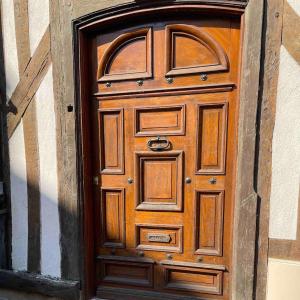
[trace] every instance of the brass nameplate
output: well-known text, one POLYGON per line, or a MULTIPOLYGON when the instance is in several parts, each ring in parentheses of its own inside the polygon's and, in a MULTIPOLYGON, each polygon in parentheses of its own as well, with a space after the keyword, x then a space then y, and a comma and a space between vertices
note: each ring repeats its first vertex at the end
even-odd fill
POLYGON ((168 243, 170 242, 171 238, 169 234, 150 233, 148 233, 147 236, 149 242, 153 242, 168 243))

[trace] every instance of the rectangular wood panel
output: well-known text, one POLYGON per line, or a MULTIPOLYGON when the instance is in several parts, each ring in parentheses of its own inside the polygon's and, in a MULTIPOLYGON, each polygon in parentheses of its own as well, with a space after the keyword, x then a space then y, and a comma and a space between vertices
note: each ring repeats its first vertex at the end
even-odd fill
POLYGON ((201 191, 197 190, 195 194, 195 238, 195 254, 214 255, 218 256, 222 255, 223 218, 223 213, 224 191, 201 191))
POLYGON ((102 247, 125 248, 125 194, 124 189, 110 188, 101 188, 101 220, 102 242, 102 247))
POLYGON ((162 134, 165 135, 185 135, 185 105, 180 105, 178 106, 163 106, 140 108, 135 108, 135 136, 154 136, 162 134))
POLYGON ((183 151, 170 151, 168 152, 159 153, 147 152, 135 152, 135 193, 137 210, 175 211, 182 210, 182 177, 183 151))
POLYGON ((110 259, 100 259, 100 278, 102 282, 106 283, 126 285, 134 286, 149 287, 153 287, 153 263, 128 261, 124 260, 125 261, 110 259))
POLYGON ((166 251, 171 252, 175 252, 182 253, 182 227, 184 226, 178 225, 164 225, 142 224, 136 224, 136 248, 140 250, 166 251))
POLYGON ((226 150, 227 122, 227 103, 217 103, 215 104, 204 104, 198 105, 197 115, 197 134, 196 138, 197 142, 196 153, 196 174, 225 174, 226 150))
POLYGON ((99 112, 99 121, 100 143, 100 172, 103 174, 124 174, 124 145, 123 138, 124 140, 123 121, 123 109, 100 109, 99 112))
POLYGON ((223 271, 194 268, 174 266, 164 266, 164 270, 165 288, 167 289, 187 291, 192 291, 202 293, 213 294, 218 295, 222 294, 223 276, 223 271))

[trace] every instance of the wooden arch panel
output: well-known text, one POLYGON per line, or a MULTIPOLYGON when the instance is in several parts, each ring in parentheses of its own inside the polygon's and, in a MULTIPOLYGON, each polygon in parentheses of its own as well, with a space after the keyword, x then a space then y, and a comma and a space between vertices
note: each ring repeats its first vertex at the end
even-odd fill
POLYGON ((166 75, 182 75, 207 72, 226 71, 229 69, 228 57, 223 48, 213 37, 196 26, 179 24, 174 24, 166 26, 166 75))
POLYGON ((128 33, 122 34, 113 41, 105 52, 100 62, 98 72, 98 82, 113 81, 118 81, 136 79, 143 79, 152 77, 152 28, 144 28, 128 33))

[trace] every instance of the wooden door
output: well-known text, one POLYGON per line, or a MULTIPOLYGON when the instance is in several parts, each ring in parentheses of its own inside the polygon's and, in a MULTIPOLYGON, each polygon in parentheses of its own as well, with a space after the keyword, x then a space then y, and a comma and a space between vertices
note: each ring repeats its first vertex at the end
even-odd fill
POLYGON ((146 20, 139 19, 124 23, 114 24, 95 33, 88 46, 90 69, 92 148, 94 184, 95 253, 97 295, 102 299, 193 299, 198 297, 208 299, 229 299, 232 268, 232 235, 236 152, 237 112, 238 105, 237 88, 237 77, 239 65, 240 32, 238 19, 219 16, 213 18, 205 15, 185 16, 179 14, 146 20))

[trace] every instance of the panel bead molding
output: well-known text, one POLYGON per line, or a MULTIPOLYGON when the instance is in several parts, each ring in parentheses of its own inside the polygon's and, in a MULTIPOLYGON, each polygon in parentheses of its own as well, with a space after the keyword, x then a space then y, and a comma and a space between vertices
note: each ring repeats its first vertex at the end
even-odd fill
POLYGON ((152 28, 146 28, 132 32, 123 34, 114 40, 104 53, 99 65, 98 76, 98 82, 102 82, 122 80, 140 79, 151 78, 152 74, 152 28))
POLYGON ((201 29, 195 26, 178 24, 179 25, 174 24, 166 26, 166 75, 169 76, 199 73, 204 72, 227 71, 229 68, 229 63, 228 58, 224 50, 218 42, 207 33, 201 29))

